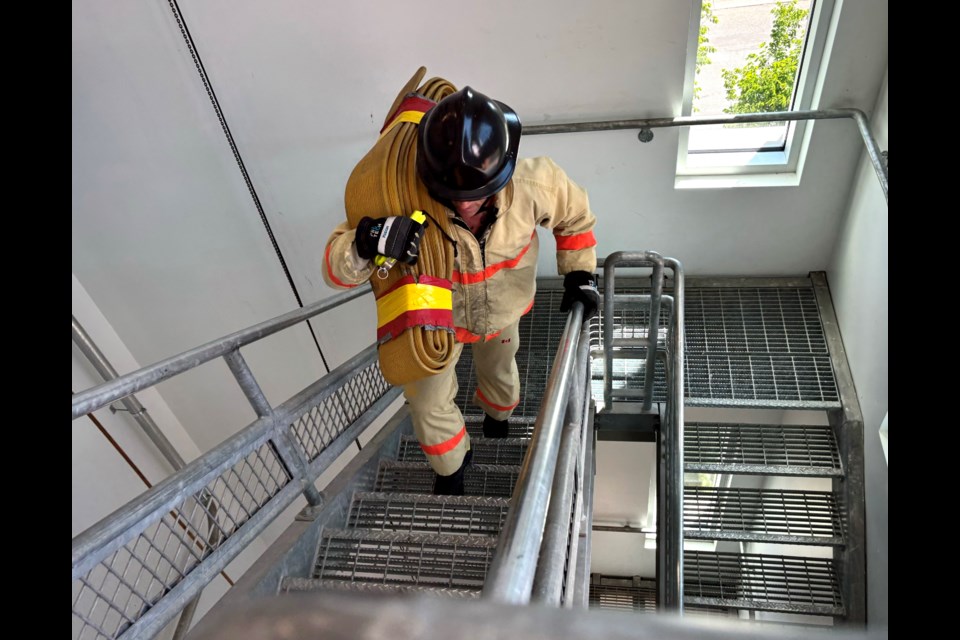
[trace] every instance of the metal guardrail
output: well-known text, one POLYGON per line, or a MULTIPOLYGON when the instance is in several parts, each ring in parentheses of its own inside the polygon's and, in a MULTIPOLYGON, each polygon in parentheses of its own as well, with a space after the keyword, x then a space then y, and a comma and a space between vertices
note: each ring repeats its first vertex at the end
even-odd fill
POLYGON ((72 420, 85 415, 121 398, 152 386, 218 357, 222 357, 242 347, 297 324, 370 292, 370 285, 366 283, 355 288, 228 335, 84 391, 73 395, 72 420))
POLYGON ((500 602, 525 605, 530 602, 540 548, 547 519, 547 514, 561 440, 561 425, 566 409, 580 338, 583 316, 583 303, 574 302, 568 315, 537 417, 530 446, 516 483, 507 517, 484 584, 483 597, 500 602))
POLYGON ((683 611, 683 502, 684 482, 683 459, 684 393, 684 272, 678 260, 663 257, 652 251, 638 252, 615 252, 604 260, 603 333, 605 411, 610 411, 613 403, 613 362, 615 355, 624 358, 631 352, 642 354, 644 362, 644 388, 638 397, 642 400, 641 412, 650 412, 652 408, 655 363, 658 358, 664 361, 667 384, 667 395, 658 444, 660 458, 657 493, 658 526, 657 565, 658 600, 664 609, 683 611), (614 310, 616 301, 650 303, 648 331, 646 337, 634 338, 614 337, 614 310), (650 295, 615 294, 616 268, 652 268, 650 295), (668 306, 670 317, 664 348, 660 348, 660 310, 662 305, 668 306), (664 294, 664 268, 670 268, 674 275, 673 296, 664 294))
POLYGON ((536 573, 532 588, 532 601, 553 606, 572 606, 572 590, 574 586, 583 501, 585 467, 583 457, 589 422, 591 373, 590 360, 589 323, 585 322, 580 333, 575 368, 567 403, 567 407, 550 497, 550 501, 536 573), (568 589, 564 591, 565 576, 568 589))
POLYGON ((314 507, 322 502, 312 483, 400 394, 400 389, 389 386, 380 373, 376 345, 372 345, 274 409, 269 405, 237 349, 366 293, 362 287, 230 335, 74 396, 75 417, 223 355, 259 417, 244 429, 74 538, 72 556, 74 637, 152 637, 193 600, 208 583, 302 493, 314 507))

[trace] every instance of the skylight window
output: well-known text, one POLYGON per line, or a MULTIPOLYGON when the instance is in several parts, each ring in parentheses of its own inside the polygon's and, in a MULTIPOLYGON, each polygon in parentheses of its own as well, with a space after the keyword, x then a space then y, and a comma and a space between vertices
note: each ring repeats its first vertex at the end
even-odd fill
MULTIPOLYGON (((693 0, 699 20, 692 29, 683 115, 700 117, 810 109, 834 0, 693 0)), ((797 172, 801 143, 809 124, 803 121, 768 123, 738 123, 685 127, 681 129, 677 174, 690 176, 797 172)))

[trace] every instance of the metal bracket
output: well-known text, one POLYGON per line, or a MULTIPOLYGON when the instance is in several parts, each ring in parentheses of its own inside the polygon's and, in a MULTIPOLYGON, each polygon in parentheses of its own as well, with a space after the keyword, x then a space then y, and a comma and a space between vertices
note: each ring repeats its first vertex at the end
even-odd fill
POLYGON ((296 515, 295 520, 309 522, 315 521, 325 507, 322 503, 318 505, 308 505, 305 507, 296 515))
POLYGON ((129 413, 131 417, 144 414, 147 412, 146 407, 142 407, 139 411, 133 411, 129 409, 120 407, 119 408, 111 404, 108 408, 114 415, 118 412, 124 411, 129 413))

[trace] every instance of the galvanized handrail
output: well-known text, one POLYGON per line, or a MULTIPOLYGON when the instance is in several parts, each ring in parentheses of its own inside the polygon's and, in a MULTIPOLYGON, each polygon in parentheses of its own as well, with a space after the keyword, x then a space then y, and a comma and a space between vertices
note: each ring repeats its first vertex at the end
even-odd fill
POLYGON ((494 556, 489 567, 482 594, 484 598, 515 604, 529 604, 545 524, 560 442, 561 425, 567 405, 567 397, 576 358, 583 316, 583 303, 574 302, 568 315, 566 325, 559 344, 537 416, 529 449, 518 477, 494 556))
POLYGON ((259 416, 247 427, 74 538, 72 564, 75 623, 107 637, 149 637, 158 632, 195 599, 201 590, 302 493, 310 506, 320 507, 321 499, 313 484, 317 478, 400 394, 400 387, 391 387, 380 374, 375 343, 274 409, 269 405, 238 349, 365 293, 365 286, 238 332, 91 389, 79 400, 74 395, 74 411, 92 410, 222 355, 259 416), (343 394, 352 400, 348 408, 340 398, 343 394))
POLYGON ((839 109, 803 110, 780 112, 739 114, 707 116, 692 116, 649 118, 586 122, 562 123, 524 126, 523 135, 529 135, 616 130, 641 129, 641 142, 649 142, 654 135, 648 129, 664 127, 792 121, 826 119, 852 118, 856 123, 886 199, 888 188, 888 174, 887 167, 869 125, 869 121, 862 110, 853 108, 838 108, 839 109))
MULTIPOLYGON (((159 631, 304 490, 358 435, 400 395, 400 388, 384 385, 377 398, 367 405, 351 408, 360 415, 306 465, 297 465, 286 459, 283 452, 293 446, 291 432, 296 421, 330 399, 360 372, 378 376, 376 345, 371 346, 276 409, 270 416, 261 417, 237 434, 73 539, 72 579, 90 592, 88 598, 106 600, 105 607, 117 606, 91 582, 91 575, 115 572, 110 566, 117 556, 135 557, 137 548, 156 555, 174 545, 167 554, 165 569, 172 579, 151 581, 144 592, 162 590, 155 601, 144 607, 145 613, 128 621, 138 636, 147 637, 159 631), (219 540, 204 536, 196 524, 210 517, 220 523, 219 540), (216 513, 203 506, 208 496, 213 496, 219 507, 216 513)), ((84 598, 77 594, 74 613, 81 616, 76 603, 84 598)), ((303 456, 302 443, 295 448, 303 456)))
POLYGON ((72 402, 72 420, 85 415, 128 395, 153 386, 162 381, 194 368, 204 363, 232 352, 243 346, 257 341, 370 292, 370 284, 364 284, 304 307, 230 334, 89 389, 74 395, 72 402))
MULTIPOLYGON (((590 359, 589 326, 585 321, 580 335, 575 366, 560 443, 550 500, 536 573, 532 588, 532 601, 560 607, 563 594, 564 574, 570 575, 570 568, 575 566, 577 547, 569 541, 578 539, 580 514, 575 512, 576 505, 582 507, 582 502, 575 502, 578 493, 583 491, 583 469, 581 462, 585 439, 584 431, 589 421, 587 415, 590 405, 590 359)), ((571 599, 568 591, 567 603, 571 599)))
POLYGON ((644 347, 646 351, 643 400, 643 410, 649 410, 652 400, 655 358, 665 355, 667 390, 665 412, 660 428, 658 500, 657 565, 658 601, 661 607, 682 612, 683 606, 683 499, 684 341, 684 278, 682 266, 677 260, 663 257, 655 252, 621 252, 608 255, 604 262, 603 299, 604 311, 603 334, 605 411, 610 411, 612 403, 612 383, 614 347, 629 342, 623 339, 615 340, 613 336, 614 305, 617 300, 650 299, 650 328, 646 338, 630 339, 629 346, 644 347), (647 296, 616 294, 616 267, 625 268, 652 268, 651 294, 647 296), (666 297, 663 293, 664 267, 671 269, 674 275, 672 306, 665 354, 659 351, 659 308, 666 297))

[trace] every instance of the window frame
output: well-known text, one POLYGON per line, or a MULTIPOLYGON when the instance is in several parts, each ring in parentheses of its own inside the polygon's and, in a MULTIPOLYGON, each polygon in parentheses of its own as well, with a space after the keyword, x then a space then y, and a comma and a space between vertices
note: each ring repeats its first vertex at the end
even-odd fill
MULTIPOLYGON (((786 186, 799 184, 813 123, 808 120, 786 121, 787 131, 784 150, 772 151, 699 151, 691 154, 688 150, 689 134, 693 126, 723 126, 719 125, 700 125, 684 126, 679 129, 675 188, 703 188, 753 186, 786 186)), ((828 35, 834 31, 836 0, 811 0, 809 23, 800 62, 791 111, 812 110, 817 104, 823 77, 829 55, 828 35)), ((692 5, 681 112, 684 117, 713 116, 719 114, 693 114, 693 96, 702 0, 691 0, 692 5)))

